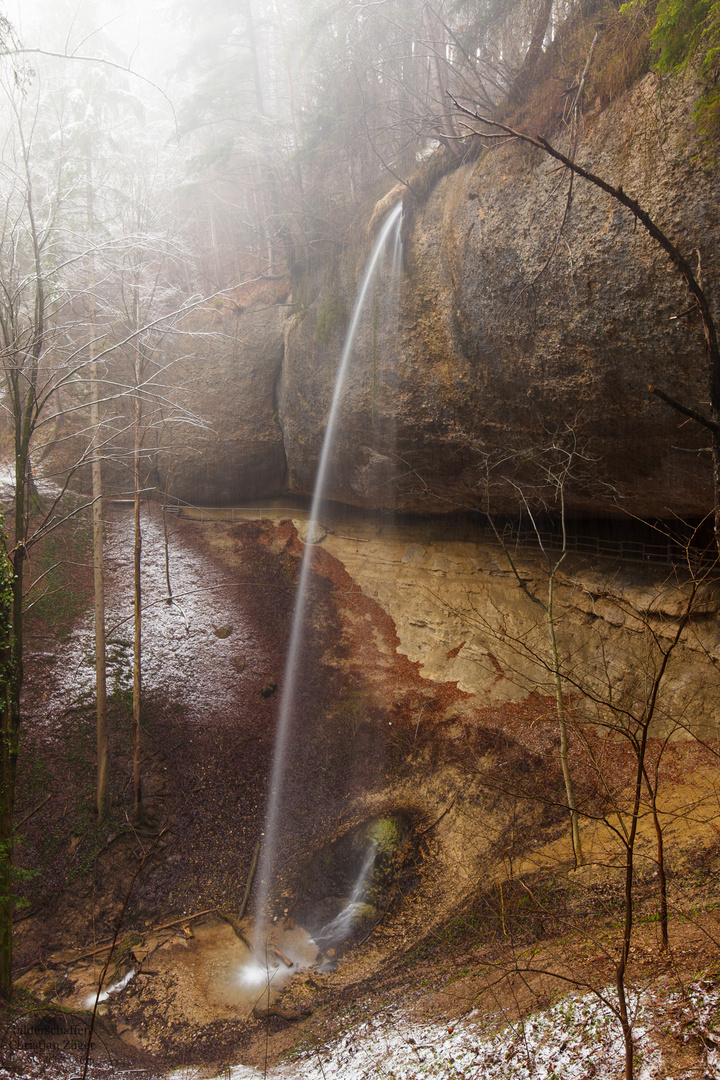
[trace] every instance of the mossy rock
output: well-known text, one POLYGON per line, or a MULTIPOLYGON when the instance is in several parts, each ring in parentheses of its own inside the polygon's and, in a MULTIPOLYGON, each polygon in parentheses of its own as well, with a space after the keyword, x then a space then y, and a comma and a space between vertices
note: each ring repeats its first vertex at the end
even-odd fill
POLYGON ((335 336, 340 336, 344 333, 348 320, 347 308, 342 300, 334 294, 325 298, 320 305, 315 330, 315 341, 319 344, 326 344, 335 336))
POLYGON ((377 819, 371 823, 368 832, 368 843, 375 843, 378 858, 393 856, 401 841, 403 830, 400 818, 396 816, 377 819))

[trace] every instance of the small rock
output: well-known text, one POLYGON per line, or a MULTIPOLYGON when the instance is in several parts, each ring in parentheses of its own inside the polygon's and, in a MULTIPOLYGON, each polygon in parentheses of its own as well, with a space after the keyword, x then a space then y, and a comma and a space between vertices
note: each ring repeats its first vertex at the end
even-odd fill
POLYGON ((324 539, 327 534, 327 530, 319 521, 306 521, 294 520, 293 523, 302 542, 310 545, 319 543, 324 539))
POLYGON ((218 627, 213 627, 213 632, 216 637, 223 639, 229 637, 233 630, 233 626, 229 624, 225 624, 218 627))

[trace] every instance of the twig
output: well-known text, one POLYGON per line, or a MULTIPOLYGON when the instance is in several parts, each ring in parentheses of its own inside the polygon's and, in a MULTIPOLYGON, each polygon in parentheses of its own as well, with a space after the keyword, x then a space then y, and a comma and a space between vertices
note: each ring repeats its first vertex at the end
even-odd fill
POLYGON ((153 848, 161 838, 166 829, 162 829, 157 835, 148 849, 143 855, 133 876, 118 919, 109 953, 99 979, 98 986, 92 1011, 81 1080, 86 1080, 93 1035, 102 986, 109 967, 117 940, 135 883, 143 868, 153 848))
POLYGON ((14 831, 20 828, 44 806, 52 798, 52 794, 50 794, 39 804, 32 810, 18 823, 14 827, 14 831))
POLYGON ((260 847, 260 841, 258 840, 255 845, 250 869, 239 912, 239 921, 243 920, 249 899, 256 872, 260 847))
POLYGON ((695 410, 683 405, 668 395, 663 391, 650 384, 648 387, 649 391, 661 400, 682 414, 687 416, 708 429, 713 433, 717 433, 717 424, 708 419, 695 410))
MULTIPOLYGON (((193 921, 205 915, 218 913, 216 908, 210 908, 197 913, 174 920, 149 929, 145 931, 145 935, 153 933, 179 925, 193 921)), ((95 949, 85 952, 73 958, 71 962, 75 963, 84 959, 90 958, 108 949, 112 948, 115 943, 116 937, 112 941, 96 947, 95 949)))
POLYGON ((437 826, 440 822, 452 808, 454 805, 456 800, 456 796, 448 806, 434 822, 423 830, 416 834, 417 838, 422 836, 437 826))

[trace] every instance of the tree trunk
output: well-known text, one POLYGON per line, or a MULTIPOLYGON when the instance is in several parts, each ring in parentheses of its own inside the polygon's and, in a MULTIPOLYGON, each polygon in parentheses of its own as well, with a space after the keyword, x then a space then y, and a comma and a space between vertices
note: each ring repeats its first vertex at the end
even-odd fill
POLYGON ((423 12, 434 71, 439 115, 439 119, 436 125, 436 133, 441 142, 446 146, 457 160, 461 160, 462 152, 457 143, 457 134, 452 109, 452 100, 448 93, 448 66, 446 56, 441 56, 439 50, 446 48, 446 38, 444 26, 434 11, 426 7, 423 12))
POLYGON ((25 504, 29 437, 25 422, 27 403, 17 394, 14 402, 21 405, 19 416, 24 418, 16 430, 15 476, 15 533, 12 560, 8 560, 3 547, 2 598, 0 605, 0 619, 2 623, 2 748, 0 754, 0 996, 9 1001, 12 995, 12 919, 14 904, 12 875, 14 811, 20 724, 20 696, 23 672, 23 584, 26 553, 25 504))
POLYGON ((657 845, 658 878, 659 890, 659 912, 661 936, 661 951, 667 950, 669 946, 668 917, 667 884, 664 862, 664 841, 663 832, 657 810, 656 800, 653 796, 652 806, 657 845))
POLYGON ((138 394, 135 401, 134 495, 134 645, 133 668, 133 768, 134 820, 136 824, 143 824, 145 816, 142 796, 141 773, 140 727, 141 721, 141 619, 142 615, 141 596, 141 560, 142 540, 140 524, 140 437, 141 402, 138 394))
POLYGON ((7 1001, 12 995, 12 919, 13 905, 12 882, 13 828, 14 798, 19 726, 19 713, 16 706, 15 680, 14 676, 13 591, 14 568, 7 557, 4 531, 1 538, 0 566, 0 684, 2 688, 2 752, 0 762, 0 996, 7 1001))
POLYGON ((17 752, 13 744, 12 701, 11 677, 4 677, 4 692, 2 726, 2 754, 0 784, 0 996, 6 1001, 10 1000, 12 993, 12 915, 13 907, 12 884, 13 826, 13 758, 17 752))
MULTIPOLYGON (((104 581, 103 523, 102 484, 100 458, 96 447, 92 465, 93 510, 92 517, 93 525, 94 605, 95 640, 96 697, 97 757, 97 813, 100 820, 108 818, 110 810, 107 697, 106 680, 106 649, 104 581)), ((97 439, 99 419, 97 365, 93 363, 91 371, 93 390, 91 421, 97 439)))
MULTIPOLYGON (((141 684, 141 625, 142 615, 141 592, 141 563, 142 541, 140 522, 142 429, 142 407, 141 386, 143 374, 142 352, 138 342, 135 352, 135 404, 133 470, 134 478, 134 650, 133 659, 133 769, 134 821, 136 825, 147 824, 147 818, 143 803, 141 776, 141 759, 140 738, 142 691, 141 684)), ((139 307, 138 286, 134 291, 134 327, 139 330, 139 307)))
POLYGON ((664 952, 669 946, 667 884, 664 861, 664 836, 657 806, 658 767, 656 765, 654 783, 652 783, 646 769, 644 777, 650 800, 656 837, 659 896, 659 916, 661 935, 660 951, 664 952))
MULTIPOLYGON (((89 264, 88 296, 90 340, 89 348, 90 356, 91 403, 90 407, 93 447, 92 459, 94 604, 96 690, 97 776, 96 800, 98 820, 109 817, 110 807, 106 671, 106 644, 105 621, 102 483, 100 452, 100 396, 98 366, 95 357, 96 347, 95 270, 94 255, 91 249, 89 264)), ((88 150, 86 162, 87 191, 87 218, 88 236, 92 239, 94 220, 93 205, 92 158, 88 150)))
POLYGON ((522 64, 509 94, 510 100, 516 103, 521 103, 525 97, 533 79, 540 58, 552 11, 553 0, 542 0, 533 29, 530 43, 522 64))
POLYGON ((560 736, 560 759, 571 822, 571 831, 576 867, 582 866, 584 862, 579 829, 579 820, 568 759, 568 747, 567 724, 565 712, 553 609, 554 571, 550 576, 546 614, 551 647, 552 665, 556 696, 556 707, 560 736))
POLYGON ((257 111, 264 116, 264 107, 260 69, 257 47, 254 18, 252 13, 251 0, 245 0, 244 11, 247 29, 253 74, 257 111))

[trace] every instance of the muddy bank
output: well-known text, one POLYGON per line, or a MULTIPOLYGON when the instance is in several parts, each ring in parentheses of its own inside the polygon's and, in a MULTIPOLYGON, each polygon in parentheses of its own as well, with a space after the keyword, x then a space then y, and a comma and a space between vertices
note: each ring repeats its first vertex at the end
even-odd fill
MULTIPOLYGON (((128 908, 104 982, 112 991, 100 1007, 107 1037, 154 1067, 259 1064, 267 1027, 275 1057, 337 1009, 379 994, 398 993, 441 968, 449 980, 456 950, 481 950, 511 934, 526 942, 563 937, 587 909, 612 921, 622 896, 613 866, 611 804, 577 745, 570 746, 579 795, 598 820, 585 830, 594 868, 575 876, 563 802, 552 701, 536 694, 474 693, 454 665, 465 650, 456 612, 423 657, 419 646, 437 632, 430 617, 420 626, 414 614, 432 576, 439 606, 444 582, 457 587, 469 554, 445 547, 404 562, 397 552, 329 536, 319 545, 282 805, 283 828, 269 912, 279 948, 299 968, 288 936, 304 926, 315 933, 334 921, 350 898, 364 848, 354 840, 370 821, 399 815, 401 839, 381 897, 366 896, 363 933, 310 951, 279 1001, 297 1020, 252 1017, 255 999, 240 986, 246 948, 219 912, 238 913, 255 843, 261 836, 274 728, 302 542, 292 521, 202 522, 168 519, 172 605, 167 602, 164 532, 157 510, 144 519, 145 581, 143 770, 154 829, 141 833, 132 830, 129 758, 130 515, 125 506, 108 513, 112 692, 113 818, 101 831, 93 824, 93 719, 90 622, 84 615, 54 647, 52 665, 38 625, 31 646, 18 820, 24 819, 19 860, 33 874, 21 886, 28 906, 17 914, 16 959, 19 982, 48 1003, 83 1011, 108 954, 86 955, 112 937, 125 900, 128 908), (552 914, 525 909, 526 886, 552 914), (396 574, 404 588, 392 594, 396 574)), ((713 762, 697 744, 685 742, 664 749, 661 812, 667 831, 672 903, 706 905, 717 883, 713 762), (692 828, 679 827, 692 805, 692 828)), ((652 820, 644 808, 638 841, 641 904, 654 911, 652 820)), ((620 742, 596 743, 611 768, 617 813, 633 766, 620 742)))

